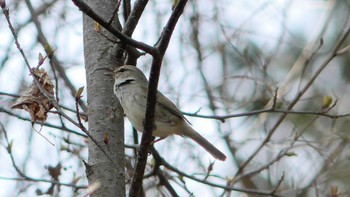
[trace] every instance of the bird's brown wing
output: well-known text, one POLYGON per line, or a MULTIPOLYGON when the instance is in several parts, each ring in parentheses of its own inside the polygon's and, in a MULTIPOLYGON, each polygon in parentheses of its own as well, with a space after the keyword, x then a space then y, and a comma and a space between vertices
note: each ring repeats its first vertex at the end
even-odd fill
POLYGON ((166 97, 160 92, 158 90, 157 100, 157 104, 161 107, 167 110, 178 117, 182 119, 183 119, 190 124, 191 124, 184 116, 181 111, 177 108, 175 104, 166 97))
MULTIPOLYGON (((162 111, 161 109, 157 109, 158 107, 170 112, 172 114, 179 118, 184 120, 190 124, 191 124, 184 116, 181 111, 177 108, 175 104, 166 97, 160 92, 158 90, 157 95, 157 100, 156 107, 157 105, 156 112, 156 116, 158 120, 158 121, 165 122, 170 122, 174 121, 169 118, 166 114, 162 113, 162 111)), ((147 97, 145 94, 141 100, 140 98, 140 102, 144 102, 145 107, 146 107, 147 97)), ((145 92, 147 93, 148 89, 147 87, 143 86, 145 92)))

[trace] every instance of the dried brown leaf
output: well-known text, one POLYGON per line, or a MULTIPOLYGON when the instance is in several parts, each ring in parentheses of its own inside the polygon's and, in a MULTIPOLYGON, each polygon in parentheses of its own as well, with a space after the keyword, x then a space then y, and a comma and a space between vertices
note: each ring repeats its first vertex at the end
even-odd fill
MULTIPOLYGON (((29 112, 31 117, 31 121, 34 122, 38 121, 42 122, 46 121, 48 111, 53 108, 51 101, 42 94, 39 89, 33 81, 29 87, 17 101, 12 105, 11 109, 23 109, 29 112)), ((42 87, 49 95, 53 97, 54 93, 54 86, 47 73, 44 69, 38 69, 34 68, 33 73, 40 83, 42 87)))
POLYGON ((49 175, 54 179, 52 180, 59 181, 59 177, 61 173, 62 166, 60 163, 58 164, 54 167, 53 166, 49 166, 48 169, 49 175))
POLYGON ((109 144, 109 133, 105 132, 103 138, 104 143, 107 145, 109 144))

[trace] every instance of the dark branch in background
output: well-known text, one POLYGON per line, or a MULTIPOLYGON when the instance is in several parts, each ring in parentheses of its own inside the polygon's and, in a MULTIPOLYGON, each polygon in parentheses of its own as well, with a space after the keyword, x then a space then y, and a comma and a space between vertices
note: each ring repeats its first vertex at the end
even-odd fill
MULTIPOLYGON (((140 0, 135 2, 134 7, 131 13, 127 11, 128 17, 126 18, 126 22, 122 31, 122 33, 130 37, 131 38, 134 31, 148 2, 148 0, 140 0)), ((126 64, 131 65, 136 65, 137 63, 137 59, 142 55, 136 49, 130 46, 123 43, 122 43, 119 48, 119 52, 121 55, 125 48, 127 52, 127 58, 125 62, 126 64)), ((127 5, 125 6, 129 6, 129 10, 130 8, 130 2, 129 2, 125 4, 127 5)))
POLYGON ((139 0, 135 2, 135 3, 132 11, 128 17, 124 26, 122 33, 129 37, 132 37, 132 35, 139 21, 148 2, 148 0, 139 0))
POLYGON ((174 167, 161 157, 154 147, 152 147, 152 154, 157 163, 157 165, 162 165, 168 169, 178 174, 183 177, 185 177, 203 184, 219 188, 226 190, 229 190, 241 192, 245 193, 250 194, 265 196, 280 196, 276 194, 275 193, 275 189, 271 191, 265 191, 249 189, 244 189, 236 187, 231 187, 210 182, 204 179, 198 178, 194 176, 187 174, 184 172, 174 167))
POLYGON ((159 178, 160 184, 161 185, 162 185, 168 190, 172 197, 177 197, 179 196, 176 192, 175 190, 171 185, 168 180, 162 172, 162 171, 158 169, 156 172, 157 177, 159 178))
POLYGON ((142 184, 143 177, 147 160, 149 143, 154 140, 152 133, 154 126, 154 118, 156 103, 156 99, 157 89, 161 66, 163 58, 169 43, 177 22, 184 10, 187 0, 180 0, 174 9, 166 25, 163 30, 162 36, 156 47, 157 49, 155 54, 152 54, 153 58, 151 70, 149 80, 149 85, 148 89, 145 120, 144 129, 141 140, 140 149, 138 153, 137 163, 135 169, 129 192, 129 195, 134 197, 139 196, 142 184))
POLYGON ((128 18, 131 11, 131 4, 130 0, 123 0, 122 2, 123 8, 123 13, 124 19, 126 22, 128 18))
MULTIPOLYGON (((26 3, 29 10, 31 14, 32 20, 36 27, 38 34, 38 40, 44 48, 47 55, 50 60, 50 63, 52 67, 53 72, 54 72, 56 68, 58 72, 61 77, 69 89, 71 93, 72 96, 74 96, 76 92, 76 90, 74 86, 71 82, 66 73, 63 67, 58 60, 53 54, 53 50, 49 43, 44 34, 37 16, 31 3, 29 0, 25 0, 26 3)), ((85 113, 86 111, 87 113, 87 107, 84 102, 80 99, 79 104, 85 113)), ((58 88, 57 87, 57 83, 56 84, 56 88, 58 88)), ((56 89, 56 94, 58 90, 56 89)))
POLYGON ((156 51, 155 47, 153 47, 142 42, 137 41, 127 36, 114 27, 92 10, 86 3, 81 0, 72 0, 72 1, 83 13, 87 15, 98 23, 119 39, 124 43, 132 46, 142 50, 152 55, 156 53, 156 51))
MULTIPOLYGON (((156 159, 156 156, 154 156, 155 160, 155 164, 153 170, 149 175, 145 175, 144 178, 146 178, 152 176, 157 176, 159 180, 159 184, 164 186, 168 191, 171 195, 172 197, 176 197, 179 196, 175 190, 171 185, 169 182, 168 178, 164 175, 164 171, 160 169, 160 166, 161 162, 158 162, 156 159)), ((157 151, 155 151, 158 156, 157 158, 161 158, 160 157, 157 151)), ((152 148, 154 150, 155 150, 153 146, 152 148)))

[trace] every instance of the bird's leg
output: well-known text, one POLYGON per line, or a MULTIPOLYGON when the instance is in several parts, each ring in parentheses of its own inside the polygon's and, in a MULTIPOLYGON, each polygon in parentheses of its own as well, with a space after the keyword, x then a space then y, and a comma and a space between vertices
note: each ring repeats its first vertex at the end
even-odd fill
POLYGON ((158 139, 154 140, 151 142, 150 141, 150 145, 154 145, 155 143, 165 139, 167 137, 159 137, 158 139))
POLYGON ((160 141, 166 138, 167 137, 160 137, 159 139, 153 140, 151 141, 148 147, 148 155, 151 155, 152 150, 151 152, 151 149, 153 148, 151 148, 155 143, 160 141))

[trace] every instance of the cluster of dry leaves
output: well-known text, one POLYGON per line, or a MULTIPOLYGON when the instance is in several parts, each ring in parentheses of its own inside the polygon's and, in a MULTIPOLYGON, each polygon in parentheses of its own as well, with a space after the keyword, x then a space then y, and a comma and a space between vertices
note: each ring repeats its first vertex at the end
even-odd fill
MULTIPOLYGON (((14 109, 23 109, 29 112, 31 119, 32 123, 37 122, 37 121, 42 122, 46 121, 49 110, 53 108, 53 106, 49 98, 42 94, 42 93, 33 80, 32 84, 28 87, 24 93, 15 103, 11 108, 14 109)), ((54 97, 54 86, 46 71, 43 69, 32 68, 32 73, 38 80, 41 85, 42 89, 46 91, 48 95, 52 98, 54 97)))

